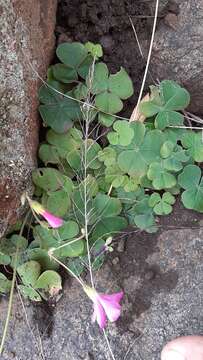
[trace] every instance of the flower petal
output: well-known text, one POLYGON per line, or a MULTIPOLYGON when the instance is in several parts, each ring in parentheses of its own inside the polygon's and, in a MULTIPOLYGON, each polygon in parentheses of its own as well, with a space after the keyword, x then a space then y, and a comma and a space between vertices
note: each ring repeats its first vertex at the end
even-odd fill
POLYGON ((99 302, 95 302, 94 305, 94 312, 92 316, 92 320, 94 323, 96 320, 101 329, 103 329, 106 325, 106 315, 104 310, 102 306, 99 302))
POLYGON ((101 294, 100 292, 99 297, 102 298, 104 300, 118 303, 120 302, 124 295, 124 292, 122 291, 117 293, 111 294, 101 294))
POLYGON ((110 322, 114 322, 115 321, 120 317, 121 311, 121 306, 119 303, 123 296, 123 292, 119 292, 121 293, 116 293, 111 295, 99 294, 99 301, 100 303, 103 307, 108 318, 110 322))
POLYGON ((57 228, 63 225, 63 220, 61 218, 57 217, 45 210, 40 214, 47 220, 47 221, 52 228, 57 228))

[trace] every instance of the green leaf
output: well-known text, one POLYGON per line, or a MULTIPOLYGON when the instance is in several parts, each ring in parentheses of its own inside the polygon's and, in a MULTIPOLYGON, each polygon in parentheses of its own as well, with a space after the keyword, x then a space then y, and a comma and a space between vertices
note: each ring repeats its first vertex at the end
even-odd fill
POLYGON ((63 64, 59 64, 61 63, 52 66, 53 74, 55 78, 56 79, 61 82, 66 84, 67 83, 71 83, 78 79, 77 72, 75 69, 71 69, 71 68, 63 64))
POLYGON ((161 130, 165 129, 166 127, 173 126, 183 125, 184 121, 184 116, 181 114, 175 111, 163 111, 159 112, 155 119, 155 128, 157 128, 161 130))
POLYGON ((104 91, 104 92, 97 95, 96 94, 95 100, 95 104, 98 109, 99 110, 106 113, 115 114, 121 111, 123 107, 123 104, 119 97, 115 94, 104 91))
POLYGON ((48 271, 43 272, 38 279, 35 284, 35 289, 39 289, 40 293, 42 292, 43 297, 45 294, 45 299, 47 293, 52 297, 58 295, 58 294, 62 288, 62 282, 61 277, 57 272, 50 270, 46 270, 48 271))
POLYGON ((42 249, 38 248, 33 248, 35 249, 28 249, 27 252, 26 256, 27 260, 34 260, 40 263, 42 270, 57 270, 59 267, 57 263, 50 259, 47 250, 42 249))
POLYGON ((99 151, 98 155, 98 159, 102 162, 104 162, 104 165, 107 166, 107 167, 112 165, 115 164, 116 160, 116 152, 114 148, 110 146, 106 147, 103 150, 99 151))
POLYGON ((183 146, 183 147, 189 150, 189 153, 196 162, 203 162, 203 143, 202 136, 201 132, 197 133, 196 133, 192 131, 189 131, 182 137, 181 142, 183 146))
POLYGON ((1 239, 0 244, 0 252, 4 254, 5 255, 14 256, 18 248, 19 252, 23 252, 27 247, 28 246, 28 242, 27 239, 22 236, 14 234, 9 238, 5 238, 1 239))
POLYGON ((68 268, 77 276, 80 276, 83 272, 85 269, 85 265, 83 264, 85 263, 87 259, 86 260, 86 256, 82 256, 84 257, 76 258, 70 258, 67 263, 68 268), (84 263, 83 260, 83 258, 84 259, 84 263))
POLYGON ((116 217, 109 217, 101 219, 97 224, 93 231, 91 235, 91 239, 92 239, 95 241, 100 238, 104 238, 104 237, 112 235, 112 236, 118 233, 122 230, 126 228, 128 224, 127 225, 127 221, 125 218, 118 216, 114 216, 116 217))
POLYGON ((34 184, 46 191, 48 192, 50 191, 51 192, 59 190, 65 190, 67 194, 70 194, 72 190, 73 186, 71 179, 70 179, 57 170, 52 168, 37 168, 39 169, 33 171, 32 176, 32 177, 34 184))
POLYGON ((184 169, 182 173, 179 175, 178 180, 179 185, 185 189, 185 190, 182 194, 181 198, 183 203, 185 207, 189 209, 193 209, 202 213, 203 211, 203 179, 201 176, 201 170, 198 166, 194 165, 187 165, 184 169))
POLYGON ((69 240, 69 242, 65 242, 60 244, 64 246, 54 251, 54 255, 59 258, 68 257, 77 257, 83 254, 85 247, 85 245, 84 240, 80 239, 81 240, 76 240, 77 241, 73 242, 74 240, 69 240), (71 244, 68 243, 70 242, 71 244))
POLYGON ((39 302, 42 300, 40 295, 39 295, 37 291, 30 287, 23 285, 18 285, 18 288, 23 297, 32 301, 39 302))
POLYGON ((100 193, 99 195, 98 193, 93 202, 93 207, 95 210, 97 220, 99 218, 113 217, 119 215, 121 212, 122 208, 121 201, 120 203, 119 199, 113 198, 107 195, 103 194, 100 193))
POLYGON ((88 139, 87 143, 86 158, 87 163, 87 167, 91 169, 98 169, 101 167, 101 163, 98 158, 98 154, 101 149, 101 147, 98 143, 91 139, 88 139))
POLYGON ((56 164, 60 161, 58 153, 56 148, 53 146, 46 144, 42 144, 39 149, 39 154, 38 152, 39 157, 45 164, 47 167, 47 164, 56 164))
POLYGON ((109 89, 112 93, 116 94, 119 98, 124 99, 126 99, 133 95, 134 90, 133 89, 133 84, 129 76, 125 70, 121 67, 120 71, 115 74, 109 76, 109 89))
POLYGON ((160 157, 160 152, 161 146, 163 142, 163 138, 162 134, 159 130, 155 130, 149 131, 145 134, 145 128, 143 124, 136 122, 136 124, 133 124, 134 130, 135 135, 130 145, 123 151, 119 153, 118 159, 118 163, 121 170, 127 173, 131 176, 136 177, 143 177, 147 173, 148 165, 149 164, 154 161, 159 161, 160 157))
POLYGON ((79 228, 77 223, 75 221, 69 220, 71 221, 64 222, 63 226, 62 226, 57 230, 59 235, 60 240, 66 240, 71 239, 77 236, 79 232, 79 228))
POLYGON ((5 265, 5 266, 10 264, 11 260, 10 256, 6 254, 4 254, 4 253, 0 251, 0 263, 1 265, 5 265))
POLYGON ((113 128, 116 131, 108 133, 107 137, 109 141, 112 145, 117 145, 126 146, 130 144, 134 136, 134 131, 131 126, 130 128, 130 124, 128 121, 122 120, 123 121, 119 120, 115 122, 114 121, 113 128))
POLYGON ((81 117, 81 112, 80 107, 78 102, 69 98, 65 97, 61 98, 61 94, 59 98, 55 99, 55 103, 54 104, 52 100, 49 104, 44 104, 39 106, 39 111, 41 116, 43 120, 46 125, 51 127, 52 129, 58 133, 63 133, 67 131, 70 127, 72 127, 74 121, 78 121, 81 117))
POLYGON ((41 267, 39 263, 36 261, 29 261, 17 267, 18 276, 19 275, 24 285, 33 286, 34 286, 35 283, 39 276, 41 271, 41 267))
POLYGON ((176 185, 176 180, 175 176, 167 171, 164 167, 162 163, 153 162, 149 167, 147 174, 148 177, 152 182, 153 187, 158 190, 175 187, 174 186, 176 185))
MULTIPOLYGON (((39 242, 40 246, 41 249, 48 250, 53 247, 55 247, 58 245, 59 241, 54 237, 53 230, 45 228, 40 225, 38 225, 34 227, 33 232, 34 239, 39 242)), ((61 228, 58 229, 58 230, 59 231, 61 228)))
POLYGON ((65 190, 57 190, 59 191, 52 192, 48 194, 48 197, 46 203, 45 201, 45 206, 48 211, 57 216, 61 217, 65 215, 70 208, 71 206, 71 201, 69 196, 65 190))
POLYGON ((165 103, 164 109, 173 111, 174 110, 182 110, 186 108, 189 105, 190 101, 190 96, 187 90, 179 86, 179 85, 172 81, 169 80, 165 80, 161 82, 160 87, 160 91, 165 103))
POLYGON ((103 56, 103 52, 102 47, 100 44, 95 44, 91 42, 88 41, 85 45, 85 47, 91 55, 97 59, 98 58, 103 56))
POLYGON ((111 127, 115 120, 116 119, 115 116, 105 114, 101 113, 99 113, 98 116, 98 122, 107 127, 111 127))
POLYGON ((175 144, 169 141, 165 141, 167 142, 164 142, 161 148, 160 153, 162 158, 168 158, 172 153, 175 146, 175 144))
POLYGON ((63 43, 58 46, 56 50, 57 57, 58 57, 60 61, 69 67, 73 69, 77 69, 87 56, 88 52, 86 48, 80 43, 75 42, 71 43, 63 43))
POLYGON ((12 281, 8 280, 6 276, 0 272, 0 293, 6 294, 9 293, 10 289, 11 289, 11 285, 12 281))
MULTIPOLYGON (((94 75, 91 90, 93 94, 98 94, 104 91, 107 91, 108 87, 108 77, 109 73, 107 65, 101 62, 102 63, 97 63, 94 68, 94 75)), ((89 79, 86 80, 87 86, 88 87, 90 87, 89 80, 89 79)))
POLYGON ((161 111, 162 109, 163 108, 152 101, 146 101, 148 102, 144 102, 140 103, 139 108, 140 112, 148 118, 149 117, 151 117, 155 115, 161 111))
POLYGON ((175 202, 175 197, 171 194, 169 192, 165 192, 162 197, 157 193, 153 193, 150 197, 149 201, 149 205, 151 208, 152 206, 155 213, 155 214, 160 215, 167 215, 171 213, 172 211, 173 210, 171 204, 172 206, 175 202))

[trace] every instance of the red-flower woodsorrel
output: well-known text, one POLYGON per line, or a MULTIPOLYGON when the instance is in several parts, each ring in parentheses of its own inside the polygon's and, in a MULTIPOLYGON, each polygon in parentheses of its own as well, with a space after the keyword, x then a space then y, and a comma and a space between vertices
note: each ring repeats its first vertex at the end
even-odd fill
POLYGON ((101 329, 105 329, 106 323, 107 317, 110 322, 114 322, 120 317, 121 311, 121 307, 120 302, 124 295, 123 291, 109 295, 107 294, 103 294, 99 293, 94 289, 90 287, 86 286, 84 286, 84 290, 90 299, 92 300, 94 308, 94 312, 92 318, 93 322, 97 321, 97 322, 101 329))
POLYGON ((45 209, 41 204, 36 201, 32 200, 28 198, 29 203, 31 208, 38 214, 45 218, 49 224, 52 228, 57 228, 62 226, 63 224, 63 220, 60 218, 52 214, 45 209))

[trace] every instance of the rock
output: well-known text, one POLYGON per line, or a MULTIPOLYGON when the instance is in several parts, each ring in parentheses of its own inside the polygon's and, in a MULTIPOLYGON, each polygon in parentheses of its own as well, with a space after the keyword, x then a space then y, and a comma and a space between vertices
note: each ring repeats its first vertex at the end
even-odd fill
MULTIPOLYGON (((111 267, 111 259, 103 266, 99 273, 95 274, 98 288, 103 291, 108 288, 108 293, 123 289, 125 294, 123 304, 122 318, 115 324, 109 324, 107 332, 111 347, 116 359, 135 360, 155 360, 160 359, 160 353, 163 346, 170 340, 181 335, 203 334, 203 325, 201 295, 203 290, 202 285, 202 274, 203 270, 201 252, 203 240, 203 230, 195 229, 189 229, 164 231, 160 234, 136 234, 129 237, 126 242, 126 249, 120 259, 120 268, 111 267)), ((103 334, 96 324, 91 324, 92 305, 85 295, 79 284, 74 279, 65 283, 63 296, 54 308, 51 304, 39 305, 30 305, 25 302, 24 308, 16 295, 4 353, 0 360, 29 360, 32 353, 32 360, 46 359, 58 360, 60 353, 60 360, 109 360, 109 352, 103 334), (44 358, 39 354, 43 352, 44 358), (28 329, 28 323, 32 332, 28 329)), ((4 297, 1 301, 0 328, 1 333, 7 307, 7 301, 4 297)))
POLYGON ((40 83, 29 64, 31 62, 40 75, 44 77, 49 63, 52 57, 55 42, 54 33, 56 8, 57 0, 0 0, 0 37, 1 41, 0 48, 0 65, 1 69, 0 78, 0 95, 1 99, 0 110, 1 120, 0 129, 0 171, 1 175, 0 182, 0 238, 8 227, 15 222, 21 213, 20 201, 20 197, 24 191, 31 191, 32 187, 31 178, 31 171, 36 165, 36 154, 38 143, 38 118, 37 109, 38 105, 37 96, 37 90, 40 83))
POLYGON ((191 94, 191 100, 190 111, 201 114, 203 113, 202 90, 203 92, 203 75, 202 71, 203 63, 203 50, 202 46, 203 30, 202 24, 203 22, 203 5, 202 0, 175 0, 178 11, 173 10, 175 6, 173 7, 172 11, 167 14, 165 18, 160 21, 156 33, 150 69, 155 79, 173 79, 185 86, 191 94))

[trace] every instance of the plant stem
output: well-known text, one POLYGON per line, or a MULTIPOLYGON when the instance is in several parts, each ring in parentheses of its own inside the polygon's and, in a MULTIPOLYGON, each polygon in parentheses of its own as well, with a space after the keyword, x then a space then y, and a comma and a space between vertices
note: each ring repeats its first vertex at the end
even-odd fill
MULTIPOLYGON (((19 253, 19 247, 17 246, 14 260, 14 264, 12 281, 10 293, 9 297, 9 301, 7 313, 6 320, 4 328, 0 346, 0 355, 2 354, 6 338, 8 330, 8 327, 10 319, 12 307, 14 290, 16 278, 17 266, 17 261, 19 253)), ((29 212, 28 212, 25 217, 24 222, 23 220, 22 226, 20 231, 19 236, 22 236, 23 231, 29 214, 29 212)))

